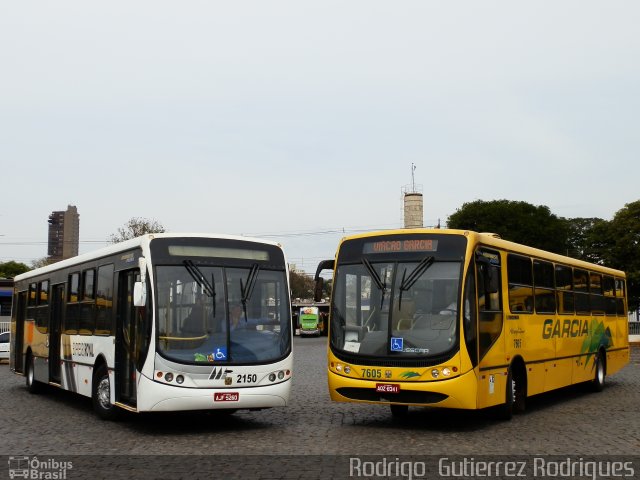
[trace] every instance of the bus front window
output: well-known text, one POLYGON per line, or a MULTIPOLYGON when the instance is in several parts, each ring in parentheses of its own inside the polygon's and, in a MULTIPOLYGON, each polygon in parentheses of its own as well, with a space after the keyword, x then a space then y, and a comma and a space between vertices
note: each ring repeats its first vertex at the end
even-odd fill
POLYGON ((356 355, 382 357, 424 357, 440 355, 451 350, 457 344, 457 324, 461 263, 452 261, 437 261, 430 255, 413 261, 386 262, 373 262, 365 261, 359 264, 339 265, 336 276, 333 306, 331 343, 334 349, 356 355))
POLYGON ((157 341, 160 354, 173 361, 184 363, 208 364, 221 362, 240 363, 249 363, 278 360, 290 352, 288 304, 286 296, 286 278, 284 272, 264 270, 255 267, 241 268, 199 266, 186 262, 179 266, 160 266, 156 268, 157 286, 157 341))

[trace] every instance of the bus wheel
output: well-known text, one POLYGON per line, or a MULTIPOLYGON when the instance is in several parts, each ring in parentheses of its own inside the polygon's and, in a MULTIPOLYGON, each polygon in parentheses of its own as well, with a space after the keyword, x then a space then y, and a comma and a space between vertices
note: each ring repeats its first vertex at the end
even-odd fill
POLYGON ((596 354, 595 365, 595 374, 591 384, 593 391, 598 392, 603 391, 605 384, 606 370, 604 361, 602 351, 600 351, 596 354))
POLYGON ((392 415, 395 418, 403 418, 407 417, 408 413, 408 407, 407 405, 403 405, 391 404, 390 407, 392 415))
POLYGON ((39 393, 42 389, 42 384, 35 379, 35 375, 34 358, 32 354, 28 354, 26 364, 26 385, 27 389, 30 393, 35 394, 39 393))
POLYGON ((514 413, 522 413, 525 411, 526 403, 526 377, 519 372, 513 365, 509 368, 507 379, 505 397, 505 404, 500 407, 499 406, 498 417, 504 420, 511 420, 514 413))
POLYGON ((92 396, 93 406, 95 411, 99 417, 105 420, 115 420, 119 413, 118 408, 110 402, 110 394, 111 386, 107 367, 103 364, 95 369, 93 381, 93 389, 92 396))

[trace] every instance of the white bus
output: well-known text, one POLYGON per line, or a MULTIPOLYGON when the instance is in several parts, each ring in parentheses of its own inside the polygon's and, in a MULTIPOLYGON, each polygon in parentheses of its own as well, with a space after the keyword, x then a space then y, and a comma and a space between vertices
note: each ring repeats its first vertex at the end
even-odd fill
POLYGON ((149 234, 16 276, 11 327, 11 370, 26 377, 27 388, 34 393, 47 384, 91 397, 96 412, 101 418, 112 419, 124 409, 135 412, 163 411, 260 409, 288 405, 292 374, 292 335, 287 263, 282 248, 276 243, 242 237, 201 234, 149 234))

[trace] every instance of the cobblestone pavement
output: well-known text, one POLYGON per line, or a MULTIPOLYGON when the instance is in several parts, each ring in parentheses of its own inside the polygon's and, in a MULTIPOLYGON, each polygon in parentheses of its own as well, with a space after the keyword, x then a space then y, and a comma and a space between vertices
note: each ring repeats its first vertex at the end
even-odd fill
POLYGON ((395 421, 386 406, 330 402, 326 383, 326 338, 295 338, 294 385, 290 407, 252 412, 241 412, 225 417, 198 413, 129 415, 117 422, 103 422, 95 416, 89 399, 57 390, 33 396, 26 391, 23 377, 12 374, 6 364, 0 365, 0 396, 3 412, 0 422, 0 455, 163 455, 340 455, 523 455, 528 454, 563 455, 637 455, 640 450, 640 422, 638 418, 640 395, 640 347, 633 347, 631 363, 618 373, 607 378, 607 386, 602 393, 590 393, 579 385, 529 399, 526 414, 516 416, 509 422, 498 421, 486 413, 418 408, 411 408, 407 420, 395 421))

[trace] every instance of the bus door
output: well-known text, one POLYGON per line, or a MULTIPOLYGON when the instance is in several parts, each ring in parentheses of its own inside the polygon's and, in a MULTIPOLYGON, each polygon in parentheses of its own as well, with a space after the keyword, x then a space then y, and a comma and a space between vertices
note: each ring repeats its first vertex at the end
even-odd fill
POLYGON ((115 387, 116 393, 116 401, 132 406, 136 406, 136 387, 137 333, 135 317, 136 311, 133 301, 134 284, 139 275, 138 269, 118 273, 118 287, 116 329, 115 387))
POLYGON ((65 284, 58 284, 52 286, 51 312, 49 330, 49 379, 51 383, 61 384, 61 365, 60 361, 61 345, 60 340, 62 317, 64 311, 65 293, 65 284))
POLYGON ((13 347, 11 362, 15 372, 24 372, 24 357, 23 353, 24 343, 24 324, 26 315, 27 291, 17 293, 16 304, 16 319, 15 334, 12 339, 13 347))

